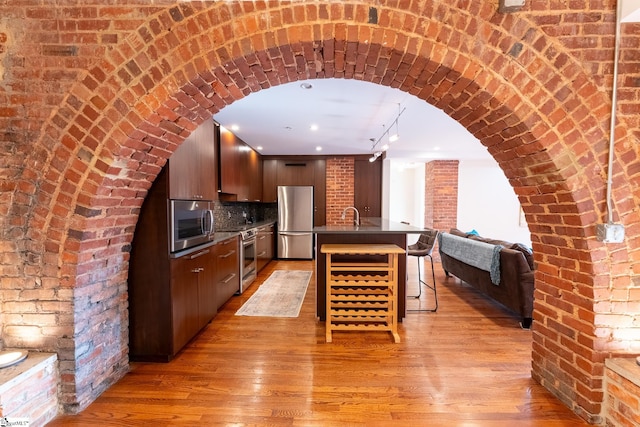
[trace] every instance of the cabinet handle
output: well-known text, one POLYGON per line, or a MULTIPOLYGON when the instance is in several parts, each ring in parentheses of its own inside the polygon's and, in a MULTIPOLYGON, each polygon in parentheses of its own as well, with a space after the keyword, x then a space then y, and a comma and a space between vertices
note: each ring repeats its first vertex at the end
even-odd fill
POLYGON ((205 270, 203 269, 205 268, 202 268, 198 267, 200 268, 195 268, 190 271, 193 273, 199 273, 205 270))
POLYGON ((267 237, 265 235, 261 235, 259 238, 259 240, 263 240, 267 237))
POLYGON ((268 252, 264 251, 262 252, 257 255, 258 257, 262 257, 262 256, 266 255, 266 253, 268 252))
POLYGON ((190 256, 189 259, 194 259, 207 254, 211 251, 208 249, 205 250, 201 251, 190 256))
POLYGON ((224 255, 220 255, 219 258, 223 258, 223 259, 228 257, 235 253, 235 250, 231 250, 226 254, 224 255))
POLYGON ((235 273, 232 273, 230 274, 222 280, 222 283, 226 284, 233 279, 236 275, 235 273))

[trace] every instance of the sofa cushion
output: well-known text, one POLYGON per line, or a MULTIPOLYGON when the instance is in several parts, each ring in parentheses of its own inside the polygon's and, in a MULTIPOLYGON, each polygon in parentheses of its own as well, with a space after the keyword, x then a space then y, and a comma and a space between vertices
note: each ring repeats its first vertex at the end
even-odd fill
POLYGON ((503 247, 513 249, 522 252, 531 270, 534 270, 534 265, 533 254, 531 250, 526 246, 520 243, 513 243, 497 239, 486 238, 476 234, 468 233, 462 231, 456 228, 452 228, 449 233, 462 237, 464 237, 478 241, 495 245, 499 245, 503 247))
POLYGON ((531 250, 527 247, 524 245, 520 243, 515 243, 509 248, 522 252, 531 270, 534 270, 534 263, 533 254, 531 250))
POLYGON ((452 228, 449 233, 460 237, 467 237, 468 235, 468 234, 456 228, 452 228))
POLYGON ((471 239, 482 242, 494 245, 497 245, 505 247, 509 247, 513 244, 511 242, 501 241, 503 240, 487 238, 475 235, 469 235, 468 238, 471 239))

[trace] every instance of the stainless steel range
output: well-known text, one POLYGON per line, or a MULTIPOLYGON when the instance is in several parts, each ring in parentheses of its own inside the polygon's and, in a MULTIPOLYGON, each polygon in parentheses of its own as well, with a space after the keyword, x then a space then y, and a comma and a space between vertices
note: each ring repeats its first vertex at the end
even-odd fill
POLYGON ((256 242, 257 228, 252 228, 241 231, 241 237, 240 268, 241 280, 239 292, 241 294, 247 289, 256 278, 257 274, 257 257, 256 242))

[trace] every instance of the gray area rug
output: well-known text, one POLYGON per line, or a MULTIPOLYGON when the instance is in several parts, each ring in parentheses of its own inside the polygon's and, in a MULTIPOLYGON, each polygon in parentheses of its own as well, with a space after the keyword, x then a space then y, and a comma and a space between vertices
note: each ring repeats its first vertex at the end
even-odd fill
POLYGON ((275 270, 262 284, 258 289, 234 315, 241 316, 286 317, 298 317, 312 273, 311 271, 288 270, 275 270))

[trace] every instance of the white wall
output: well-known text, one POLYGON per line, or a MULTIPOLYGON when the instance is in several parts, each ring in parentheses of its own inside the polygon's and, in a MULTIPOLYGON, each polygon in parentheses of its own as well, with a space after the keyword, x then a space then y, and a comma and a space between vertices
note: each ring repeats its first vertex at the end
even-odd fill
MULTIPOLYGON (((424 217, 425 193, 424 189, 425 183, 425 164, 420 162, 411 162, 391 159, 387 160, 383 163, 383 180, 388 184, 388 191, 383 191, 383 216, 394 222, 408 222, 413 226, 420 227, 424 227, 424 217)), ((419 235, 408 235, 408 244, 414 243, 417 239, 419 235)))
MULTIPOLYGON (((457 228, 466 231, 476 230, 480 235, 492 238, 521 243, 531 247, 530 233, 526 222, 520 226, 520 204, 513 190, 501 169, 493 159, 485 160, 461 160, 459 165, 458 200, 458 217, 457 228)), ((425 163, 415 162, 415 163, 393 159, 386 159, 383 163, 383 187, 382 216, 396 222, 405 221, 417 227, 424 227, 425 163)), ((418 236, 409 235, 409 244, 413 243, 418 236)))
POLYGON ((531 248, 531 236, 526 222, 520 225, 520 204, 505 175, 493 159, 485 160, 461 160, 459 165, 458 194, 458 216, 457 227, 463 231, 470 231, 474 229, 482 236, 514 242, 522 243, 531 248))

